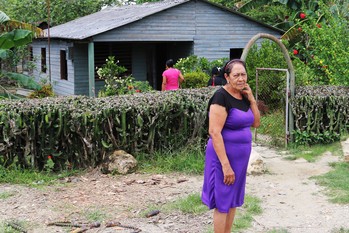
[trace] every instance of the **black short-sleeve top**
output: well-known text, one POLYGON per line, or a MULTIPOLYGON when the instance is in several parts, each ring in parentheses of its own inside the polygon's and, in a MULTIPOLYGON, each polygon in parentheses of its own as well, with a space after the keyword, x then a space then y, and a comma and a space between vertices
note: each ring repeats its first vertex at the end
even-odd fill
POLYGON ((218 89, 210 99, 208 105, 208 110, 207 108, 208 112, 210 107, 213 104, 217 104, 226 108, 227 113, 229 114, 229 111, 233 108, 235 108, 245 112, 247 112, 250 107, 250 103, 247 98, 246 99, 244 95, 242 100, 237 99, 231 95, 222 87, 223 88, 218 89))

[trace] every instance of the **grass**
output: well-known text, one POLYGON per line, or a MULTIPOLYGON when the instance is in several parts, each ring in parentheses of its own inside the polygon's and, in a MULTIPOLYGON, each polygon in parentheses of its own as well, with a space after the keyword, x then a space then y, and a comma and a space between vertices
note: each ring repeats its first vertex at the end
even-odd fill
POLYGON ((304 158, 306 160, 310 162, 314 162, 315 161, 326 152, 331 152, 333 155, 338 156, 343 156, 343 151, 341 150, 341 146, 340 142, 335 142, 335 143, 323 145, 303 146, 298 146, 290 145, 288 148, 288 153, 290 154, 287 158, 291 160, 295 160, 300 158, 304 158))
POLYGON ((324 175, 313 177, 313 179, 316 179, 319 185, 326 187, 327 190, 326 193, 330 198, 331 201, 335 203, 345 204, 349 204, 349 163, 341 162, 337 163, 332 163, 331 166, 334 169, 324 175))
POLYGON ((21 221, 14 221, 10 220, 7 222, 0 222, 0 232, 5 233, 10 233, 27 232, 25 231, 24 231, 27 225, 28 225, 27 222, 21 221))
POLYGON ((12 197, 10 196, 14 196, 14 193, 12 192, 0 192, 0 200, 2 200, 12 197))
POLYGON ((252 224, 253 220, 253 216, 258 215, 262 213, 262 209, 260 205, 261 201, 257 198, 246 194, 245 198, 245 202, 242 209, 240 208, 237 209, 237 212, 233 227, 233 232, 240 232, 245 229, 248 229, 252 224))
MULTIPOLYGON (((157 209, 163 211, 161 212, 170 213, 175 211, 179 211, 184 214, 199 215, 203 214, 209 211, 207 207, 203 205, 201 199, 200 194, 196 193, 192 193, 185 197, 175 200, 174 202, 168 203, 160 207, 156 206, 149 206, 146 212, 157 209)), ((260 205, 260 200, 257 198, 249 195, 245 195, 245 203, 242 208, 238 208, 236 217, 234 223, 233 232, 241 232, 242 230, 247 229, 252 225, 254 215, 262 214, 262 209, 260 205)), ((213 232, 213 229, 208 229, 208 232, 213 232)), ((144 215, 144 213, 141 214, 144 215)), ((212 226, 209 227, 212 228, 212 226)))
POLYGON ((85 213, 83 213, 87 220, 90 221, 97 222, 101 222, 107 218, 107 214, 103 212, 97 208, 95 209, 89 209, 85 211, 83 212, 85 213))
POLYGON ((173 210, 178 210, 185 214, 190 214, 197 215, 202 214, 208 211, 207 206, 203 205, 200 197, 200 194, 191 194, 187 196, 187 197, 179 199, 173 202, 168 204, 163 207, 166 212, 170 212, 173 210))
POLYGON ((285 113, 282 111, 274 111, 274 112, 261 116, 261 123, 259 128, 257 129, 253 129, 252 131, 254 136, 255 136, 255 132, 257 132, 257 141, 260 143, 265 143, 274 146, 280 147, 285 146, 285 136, 286 132, 285 125, 285 113))
POLYGON ((349 233, 349 229, 339 228, 341 229, 334 229, 330 232, 333 233, 349 233))
POLYGON ((267 232, 268 233, 286 233, 290 232, 286 229, 273 229, 267 232))
POLYGON ((40 172, 33 170, 29 170, 13 168, 9 168, 7 169, 0 165, 0 183, 6 183, 26 185, 33 187, 41 187, 52 184, 58 179, 70 176, 71 175, 78 173, 80 171, 71 171, 67 172, 67 171, 60 173, 54 173, 40 172))
POLYGON ((139 162, 141 172, 152 173, 164 173, 179 172, 187 174, 202 174, 204 167, 204 146, 190 146, 190 147, 175 151, 170 151, 154 152, 151 156, 144 154, 140 154, 135 157, 139 162))

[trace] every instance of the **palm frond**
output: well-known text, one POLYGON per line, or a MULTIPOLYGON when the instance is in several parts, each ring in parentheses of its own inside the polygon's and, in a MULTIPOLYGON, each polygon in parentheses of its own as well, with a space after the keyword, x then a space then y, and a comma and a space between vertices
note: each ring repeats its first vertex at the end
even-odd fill
POLYGON ((9 32, 14 30, 17 29, 29 30, 29 31, 33 32, 35 38, 43 35, 43 30, 31 24, 26 23, 14 20, 11 20, 4 12, 0 11, 0 34, 4 33, 5 32, 9 32))

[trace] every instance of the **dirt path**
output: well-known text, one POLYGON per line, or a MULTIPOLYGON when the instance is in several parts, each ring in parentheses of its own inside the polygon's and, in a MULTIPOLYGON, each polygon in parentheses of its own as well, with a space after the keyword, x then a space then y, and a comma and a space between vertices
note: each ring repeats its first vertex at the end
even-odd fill
MULTIPOLYGON (((177 212, 167 213, 162 213, 150 218, 143 217, 147 209, 152 206, 165 204, 188 194, 201 192, 202 176, 185 176, 178 174, 164 175, 132 174, 125 176, 109 176, 93 171, 82 176, 61 180, 62 185, 40 189, 30 188, 14 185, 0 184, 0 194, 12 194, 10 198, 0 199, 0 221, 15 219, 25 223, 25 227, 31 233, 69 232, 69 228, 54 226, 47 226, 47 223, 55 221, 85 221, 90 216, 100 216, 106 221, 110 220, 117 221, 126 226, 141 229, 143 233, 206 233, 212 223, 212 211, 199 216, 185 215, 177 212)), ((247 194, 259 197, 262 201, 263 213, 259 216, 255 216, 253 226, 243 233, 264 233, 274 229, 285 230, 289 233, 330 233, 332 229, 343 227, 349 230, 349 205, 338 205, 329 203, 322 189, 309 177, 325 173, 330 170, 328 163, 332 161, 337 161, 339 158, 326 153, 321 160, 315 163, 308 163, 302 160, 296 161, 284 160, 282 155, 268 148, 255 146, 254 150, 262 156, 269 172, 259 176, 248 176, 247 183, 247 194)), ((103 233, 119 232, 118 233, 136 232, 135 229, 120 227, 105 228, 105 222, 102 222, 102 227, 90 229, 86 233, 98 232, 103 233)))
POLYGON ((262 155, 270 173, 260 176, 248 176, 247 185, 248 193, 258 197, 262 200, 263 214, 259 216, 255 216, 255 220, 253 229, 246 232, 266 232, 272 229, 283 229, 290 233, 328 233, 337 228, 343 227, 349 230, 349 223, 348 219, 349 213, 349 205, 345 205, 331 204, 322 187, 317 185, 315 180, 308 178, 326 173, 332 169, 327 165, 331 162, 338 161, 338 157, 331 155, 331 153, 325 153, 320 160, 314 163, 309 163, 302 159, 294 161, 289 161, 284 159, 279 155, 266 148, 261 147, 257 147, 256 150, 262 155))

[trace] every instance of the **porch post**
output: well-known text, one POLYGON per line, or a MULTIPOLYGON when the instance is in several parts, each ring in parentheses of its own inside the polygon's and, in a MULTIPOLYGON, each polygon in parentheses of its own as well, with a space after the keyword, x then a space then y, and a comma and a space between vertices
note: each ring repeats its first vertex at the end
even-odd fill
POLYGON ((95 70, 94 53, 94 44, 93 42, 89 42, 88 47, 88 64, 89 88, 89 97, 95 97, 95 70))

